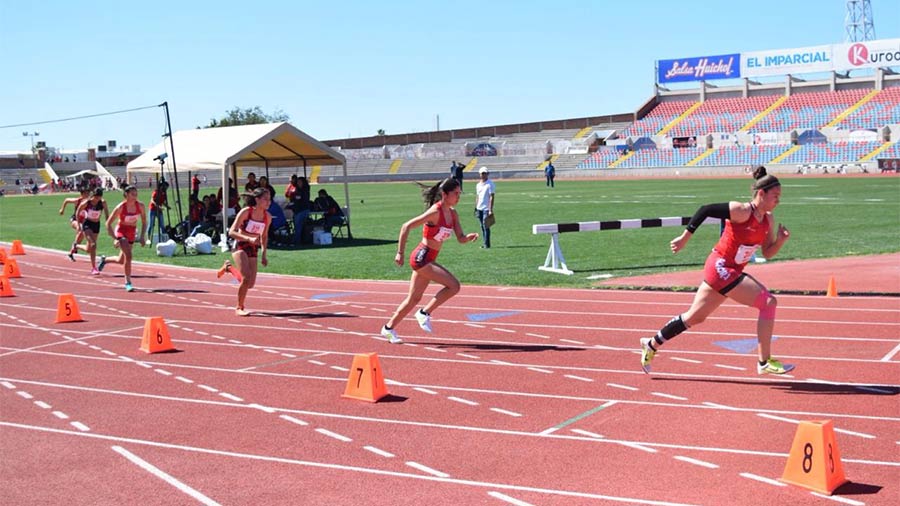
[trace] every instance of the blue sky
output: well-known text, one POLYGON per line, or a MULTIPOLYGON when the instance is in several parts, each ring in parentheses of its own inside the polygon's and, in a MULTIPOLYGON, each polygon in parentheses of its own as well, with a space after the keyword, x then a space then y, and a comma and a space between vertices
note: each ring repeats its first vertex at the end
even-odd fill
MULTIPOLYGON (((284 111, 294 125, 320 140, 371 135, 382 127, 388 134, 435 130, 438 115, 441 129, 448 129, 631 112, 653 95, 654 61, 660 59, 806 46, 844 42, 845 0, 756 0, 744 2, 600 1, 433 1, 342 2, 190 0, 144 2, 47 0, 39 2, 0 2, 0 54, 5 76, 0 82, 0 127, 169 103, 174 131, 202 126, 233 108, 261 107, 264 112, 284 111)), ((154 145, 166 129, 161 107, 131 113, 55 124, 0 128, 0 150, 29 150, 31 141, 22 132, 40 132, 38 139, 65 149, 87 148, 114 139, 120 144, 154 145)), ((900 8, 895 0, 871 0, 877 39, 900 38, 900 8)))

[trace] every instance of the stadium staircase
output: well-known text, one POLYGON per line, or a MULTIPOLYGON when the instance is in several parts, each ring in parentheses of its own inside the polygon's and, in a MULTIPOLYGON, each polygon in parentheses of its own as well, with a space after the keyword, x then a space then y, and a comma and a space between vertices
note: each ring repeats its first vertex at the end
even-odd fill
POLYGON ((779 108, 789 98, 786 96, 780 96, 775 102, 755 116, 748 122, 744 126, 739 129, 740 132, 747 132, 757 123, 773 111, 779 108))
POLYGON ((690 107, 659 130, 656 134, 661 136, 664 135, 673 128, 686 118, 690 116, 693 112, 700 108, 704 104, 701 102, 696 102, 690 106, 690 107))

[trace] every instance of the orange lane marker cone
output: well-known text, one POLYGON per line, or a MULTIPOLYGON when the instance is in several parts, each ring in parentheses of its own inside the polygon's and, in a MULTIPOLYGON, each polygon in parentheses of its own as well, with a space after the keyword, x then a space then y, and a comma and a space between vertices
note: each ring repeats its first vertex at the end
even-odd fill
POLYGON ((828 297, 839 297, 836 287, 836 282, 834 276, 831 276, 828 283, 826 295, 828 297))
POLYGON ((73 322, 79 322, 84 321, 81 317, 77 302, 72 294, 60 294, 58 297, 58 308, 57 312, 56 323, 73 322))
POLYGON ((146 319, 143 334, 140 350, 149 353, 157 353, 175 350, 174 346, 172 345, 167 327, 162 317, 151 317, 146 319))
POLYGON ((342 397, 370 402, 375 402, 388 395, 381 367, 376 353, 369 353, 365 354, 356 354, 353 360, 345 391, 342 397))
POLYGON ((7 253, 5 249, 6 248, 0 247, 0 264, 5 263, 5 262, 7 258, 7 253))
POLYGON ((3 275, 9 278, 22 278, 21 273, 16 260, 8 257, 3 265, 3 275))
POLYGON ((13 291, 12 286, 9 280, 6 276, 0 276, 0 297, 11 297, 15 296, 13 291))
POLYGON ((25 255, 25 253, 21 240, 13 240, 12 246, 10 252, 11 255, 25 255))
POLYGON ((782 481, 810 489, 820 493, 831 495, 835 489, 847 482, 840 457, 840 452, 835 438, 832 420, 802 421, 797 428, 791 449, 781 480, 782 481))

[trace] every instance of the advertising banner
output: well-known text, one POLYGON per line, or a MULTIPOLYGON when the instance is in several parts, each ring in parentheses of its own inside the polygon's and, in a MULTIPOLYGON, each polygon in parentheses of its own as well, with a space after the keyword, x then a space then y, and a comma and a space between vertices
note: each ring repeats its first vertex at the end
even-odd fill
POLYGON ((658 83, 666 83, 737 78, 741 77, 741 63, 739 54, 719 55, 695 57, 657 61, 657 76, 658 83))
POLYGON ((840 71, 861 68, 894 67, 900 67, 900 39, 886 39, 833 45, 834 63, 834 70, 840 71))
POLYGON ((829 72, 833 69, 832 46, 827 44, 821 46, 749 52, 741 53, 741 77, 753 77, 820 72, 829 72))

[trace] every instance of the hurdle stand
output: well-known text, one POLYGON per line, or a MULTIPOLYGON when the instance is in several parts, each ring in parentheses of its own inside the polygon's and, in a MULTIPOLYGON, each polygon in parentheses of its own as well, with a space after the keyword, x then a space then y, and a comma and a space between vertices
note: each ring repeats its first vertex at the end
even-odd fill
MULTIPOLYGON (((569 232, 581 232, 611 230, 648 228, 674 226, 686 226, 690 221, 692 217, 664 217, 660 218, 580 222, 555 224, 536 224, 532 226, 534 235, 551 234, 551 243, 543 266, 538 266, 539 270, 568 275, 575 273, 567 267, 559 242, 559 234, 569 232)), ((720 224, 722 220, 714 218, 706 218, 702 224, 720 224)))

